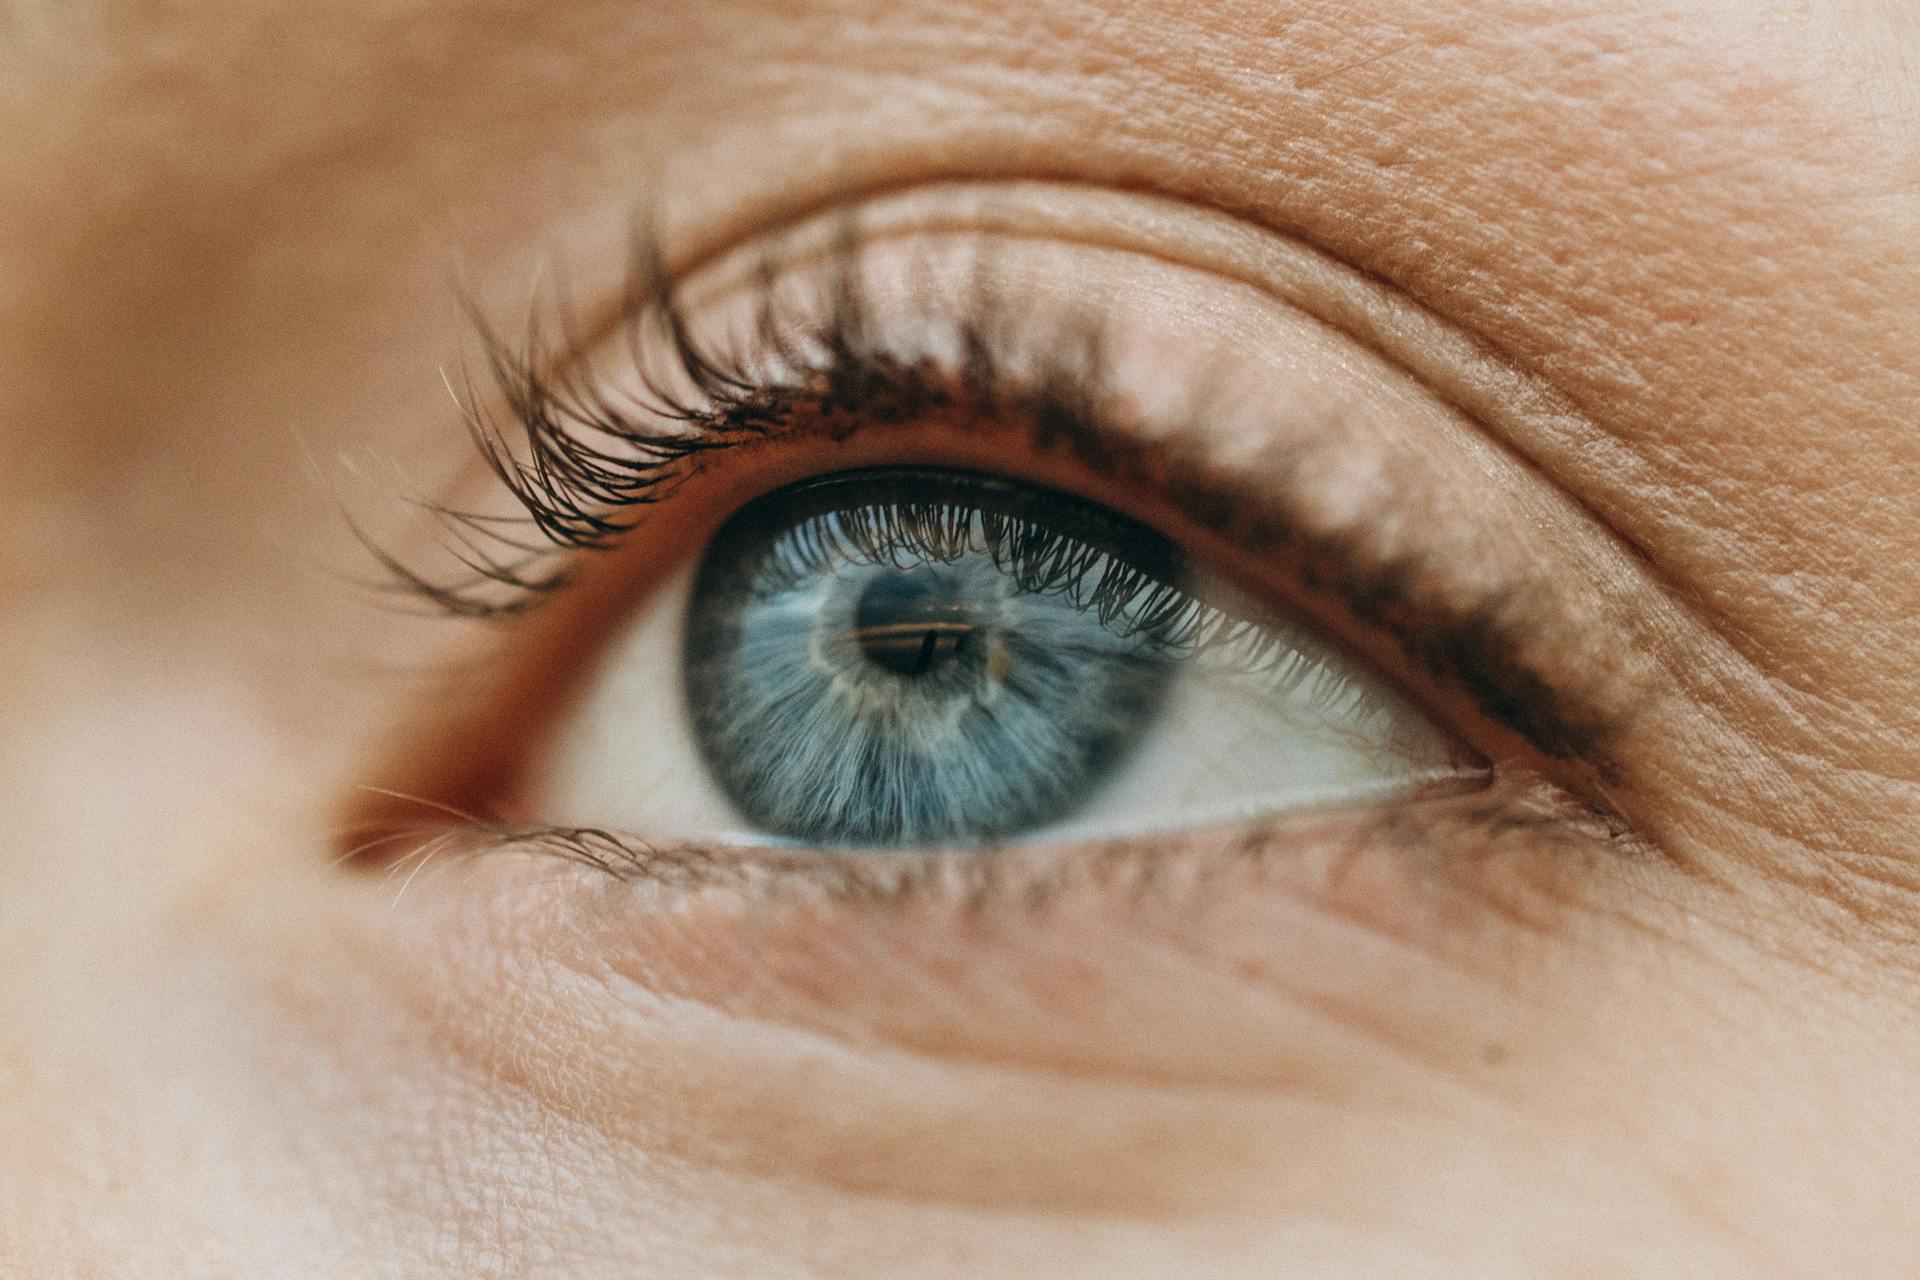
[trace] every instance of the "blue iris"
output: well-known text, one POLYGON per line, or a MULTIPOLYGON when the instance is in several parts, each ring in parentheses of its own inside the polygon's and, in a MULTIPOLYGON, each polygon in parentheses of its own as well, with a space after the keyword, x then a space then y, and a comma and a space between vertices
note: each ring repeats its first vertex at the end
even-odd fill
POLYGON ((995 478, 944 470, 845 472, 774 493, 744 508, 718 533, 697 574, 686 634, 686 691, 691 721, 711 774, 746 819, 767 833, 816 843, 869 846, 954 844, 1004 836, 1064 818, 1110 777, 1155 720, 1171 677, 1166 629, 1190 602, 1179 585, 1184 563, 1165 538, 1079 499, 995 478))

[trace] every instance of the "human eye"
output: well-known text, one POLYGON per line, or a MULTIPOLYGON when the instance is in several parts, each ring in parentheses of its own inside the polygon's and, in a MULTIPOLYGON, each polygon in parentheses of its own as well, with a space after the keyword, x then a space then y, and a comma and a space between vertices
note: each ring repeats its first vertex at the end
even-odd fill
POLYGON ((472 573, 446 582, 389 560, 410 586, 455 612, 508 618, 513 632, 479 771, 456 765, 406 779, 408 793, 489 815, 505 831, 594 831, 644 851, 680 844, 942 853, 1025 842, 1148 838, 1191 828, 1234 829, 1319 810, 1360 810, 1482 790, 1523 758, 1564 766, 1599 737, 1598 717, 1552 701, 1515 637, 1552 620, 1514 618, 1515 586, 1444 567, 1443 541, 1410 517, 1461 477, 1403 453, 1434 411, 1304 326, 1221 322, 1245 297, 1201 305, 1191 327, 1143 305, 1191 282, 1120 257, 979 234, 880 238, 850 222, 773 242, 681 280, 643 251, 635 285, 599 336, 492 348, 502 415, 475 418, 488 470, 516 502, 506 511, 442 510, 472 573), (1103 308, 1059 287, 1071 270, 1110 295, 1148 286, 1103 308), (1273 452, 1235 457, 1239 422, 1273 452))

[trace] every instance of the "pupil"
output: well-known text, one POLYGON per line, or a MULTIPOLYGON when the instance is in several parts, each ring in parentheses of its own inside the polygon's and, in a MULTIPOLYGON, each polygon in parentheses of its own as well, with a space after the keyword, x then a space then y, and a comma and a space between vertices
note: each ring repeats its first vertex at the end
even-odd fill
POLYGON ((931 569, 881 572, 863 589, 855 609, 855 636, 864 658, 895 675, 909 678, 923 676, 955 659, 978 624, 975 611, 955 575, 931 569))

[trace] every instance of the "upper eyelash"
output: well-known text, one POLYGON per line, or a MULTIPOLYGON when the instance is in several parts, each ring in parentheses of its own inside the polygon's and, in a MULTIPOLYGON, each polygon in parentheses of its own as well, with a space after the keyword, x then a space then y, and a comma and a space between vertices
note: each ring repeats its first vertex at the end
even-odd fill
POLYGON ((614 549, 650 506, 669 498, 712 454, 805 432, 842 440, 858 427, 908 423, 936 411, 1026 433, 1037 453, 1064 453, 1093 473, 1156 493, 1185 519, 1255 554, 1285 553, 1302 567, 1307 588, 1335 596, 1356 621, 1389 637, 1422 672, 1461 688, 1484 713, 1554 759, 1583 761, 1606 783, 1619 773, 1605 748, 1625 732, 1620 720, 1597 710, 1609 698, 1576 696, 1528 658, 1551 625, 1518 589, 1462 606, 1430 586, 1446 577, 1404 547, 1395 553, 1299 525, 1284 494, 1254 494, 1221 478, 1165 432, 1152 442, 1109 425, 1114 412, 1099 316, 1044 327, 999 306, 992 261, 983 256, 967 291, 931 300, 954 328, 958 362, 900 358, 878 339, 861 266, 861 231, 846 220, 826 264, 827 299, 803 321, 781 309, 779 243, 760 262, 753 324, 719 342, 697 335, 659 244, 640 238, 618 320, 628 369, 618 394, 594 373, 588 344, 564 311, 553 328, 531 319, 519 341, 506 339, 474 306, 467 309, 484 345, 489 398, 469 376, 463 398, 470 433, 483 460, 524 514, 498 517, 424 503, 443 523, 466 573, 449 581, 430 578, 374 544, 368 547, 398 588, 455 617, 498 619, 525 613, 569 584, 580 555, 614 549), (484 407, 490 398, 506 408, 506 424, 484 407))
POLYGON ((957 409, 978 421, 1015 418, 1030 425, 1037 441, 1115 462, 1125 445, 1100 425, 1093 406, 1105 384, 1098 330, 1062 329, 1022 376, 1013 376, 1002 357, 1015 344, 1033 340, 998 310, 985 272, 959 308, 962 367, 950 373, 929 360, 903 361, 876 342, 858 264, 858 228, 847 227, 836 248, 830 271, 832 298, 821 320, 800 325, 779 311, 774 258, 763 261, 755 322, 743 345, 722 349, 695 337, 663 255, 650 240, 638 244, 620 318, 630 374, 617 397, 592 376, 587 345, 562 313, 558 341, 535 319, 518 342, 509 341, 471 305, 467 311, 482 340, 492 397, 483 397, 469 376, 462 398, 469 431, 482 460, 524 513, 521 517, 486 515, 426 503, 452 533, 453 551, 470 573, 450 580, 429 579, 375 545, 370 548, 397 586, 455 617, 503 618, 526 612, 570 581, 568 553, 611 550, 638 522, 640 510, 670 496, 707 454, 808 429, 836 437, 849 431, 847 420, 904 422, 930 412, 957 409), (506 426, 483 406, 490 398, 506 408, 506 426), (663 371, 645 353, 657 352, 669 361, 663 371), (693 389, 695 400, 673 391, 675 385, 693 389))
MULTIPOLYGON (((1306 650, 1283 629, 1194 594, 1184 556, 1154 534, 1151 545, 1122 548, 1117 544, 1131 540, 1090 503, 1044 490, 1015 489, 1021 500, 1003 506, 968 500, 968 489, 993 484, 993 479, 950 472, 908 472, 899 486, 914 496, 870 497, 854 508, 831 507, 833 522, 780 520, 787 536, 765 550, 769 582, 796 581, 836 565, 910 562, 950 564, 973 552, 986 555, 1023 596, 1063 596, 1118 635, 1145 635, 1162 655, 1183 660, 1206 657, 1211 671, 1274 675, 1289 690, 1320 676, 1322 697, 1349 686, 1305 656, 1306 650), (1030 503, 1044 505, 1044 519, 1030 520, 1018 509, 1030 503)), ((804 483, 787 491, 786 516, 792 519, 794 503, 842 480, 873 487, 875 477, 902 478, 900 468, 837 473, 825 482, 804 483)))

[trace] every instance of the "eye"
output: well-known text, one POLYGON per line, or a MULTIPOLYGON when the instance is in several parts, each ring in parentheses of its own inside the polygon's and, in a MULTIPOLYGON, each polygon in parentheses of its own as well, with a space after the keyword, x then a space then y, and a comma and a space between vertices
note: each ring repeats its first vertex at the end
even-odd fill
MULTIPOLYGON (((1431 394, 1318 325, 1210 277, 1126 252, 947 235, 777 243, 772 258, 715 267, 692 298, 656 270, 629 296, 619 342, 492 348, 503 420, 475 419, 479 444, 514 508, 465 499, 438 505, 466 576, 433 580, 385 557, 409 589, 462 616, 509 619, 505 664, 442 723, 440 751, 410 750, 381 785, 521 831, 591 829, 651 850, 731 840, 864 850, 959 849, 1031 838, 1105 839, 1248 822, 1310 808, 1363 806, 1486 782, 1499 761, 1577 771, 1608 740, 1611 719, 1569 674, 1560 587, 1540 573, 1538 484, 1475 440, 1431 394)), ((399 804, 375 810, 371 826, 412 817, 399 804)))
POLYGON ((871 848, 963 845, 1040 833, 1125 834, 1382 797, 1478 775, 1480 765, 1367 667, 1192 561, 1169 537, 1070 495, 990 475, 918 467, 843 472, 803 481, 751 501, 723 524, 680 589, 640 614, 561 734, 557 761, 537 790, 544 802, 593 824, 680 838, 729 834, 871 848))

